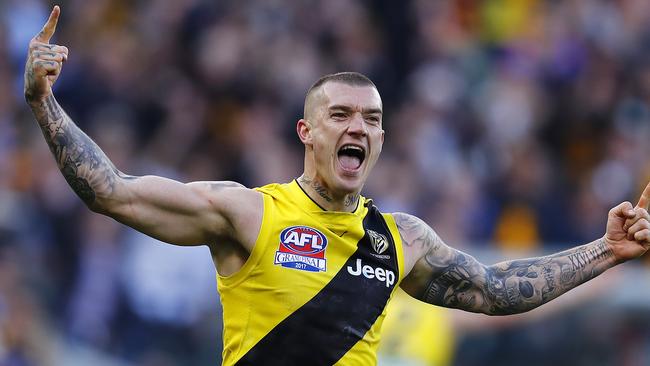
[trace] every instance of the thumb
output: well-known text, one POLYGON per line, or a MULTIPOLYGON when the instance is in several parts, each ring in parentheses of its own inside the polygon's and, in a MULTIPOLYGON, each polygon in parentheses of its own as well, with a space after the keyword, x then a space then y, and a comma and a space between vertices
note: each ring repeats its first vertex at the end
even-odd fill
POLYGON ((60 8, 57 4, 53 9, 47 21, 40 32, 34 37, 35 40, 41 42, 45 43, 49 43, 50 40, 54 33, 56 29, 56 25, 57 25, 60 14, 60 8))

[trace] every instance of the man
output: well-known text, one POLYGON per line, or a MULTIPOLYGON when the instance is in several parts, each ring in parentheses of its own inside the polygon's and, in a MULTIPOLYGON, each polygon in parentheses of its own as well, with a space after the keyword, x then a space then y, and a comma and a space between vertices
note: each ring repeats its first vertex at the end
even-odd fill
POLYGON ((433 230, 418 218, 403 213, 381 214, 372 202, 359 194, 381 151, 384 137, 381 99, 373 82, 356 72, 324 76, 306 93, 304 117, 297 122, 297 133, 305 148, 304 172, 296 181, 253 189, 231 182, 196 182, 185 184, 157 176, 133 177, 120 172, 89 137, 79 130, 55 100, 51 90, 69 53, 66 47, 49 44, 61 11, 57 5, 42 30, 30 43, 25 75, 25 95, 61 171, 72 188, 93 211, 102 213, 160 240, 179 245, 208 245, 219 273, 218 285, 224 309, 224 365, 368 365, 376 363, 375 351, 385 307, 398 285, 412 296, 432 304, 495 315, 523 312, 549 301, 620 263, 644 254, 650 244, 650 184, 635 208, 627 201, 610 210, 605 236, 591 243, 546 257, 512 261, 487 266, 443 243, 433 230))

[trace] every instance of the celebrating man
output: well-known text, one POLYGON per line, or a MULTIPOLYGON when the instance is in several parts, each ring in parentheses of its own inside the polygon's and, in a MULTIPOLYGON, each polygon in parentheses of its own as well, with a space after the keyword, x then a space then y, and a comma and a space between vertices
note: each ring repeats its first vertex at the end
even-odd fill
POLYGON ((362 74, 346 72, 321 77, 306 93, 303 118, 297 121, 296 131, 305 148, 304 172, 293 182, 250 189, 233 182, 194 182, 185 184, 157 176, 132 177, 119 171, 98 146, 72 122, 57 102, 51 90, 68 56, 67 47, 49 44, 61 11, 57 5, 40 33, 30 43, 25 75, 25 96, 65 179, 88 207, 160 240, 179 245, 208 245, 219 273, 218 285, 224 309, 224 365, 373 365, 385 308, 398 285, 409 294, 431 304, 496 315, 523 312, 536 307, 593 278, 617 264, 644 254, 650 244, 650 184, 635 207, 627 201, 610 210, 605 235, 594 242, 545 257, 511 261, 485 266, 470 256, 446 245, 426 223, 406 213, 381 213, 371 200, 359 195, 381 152, 384 139, 382 124, 383 106, 377 87, 362 74))

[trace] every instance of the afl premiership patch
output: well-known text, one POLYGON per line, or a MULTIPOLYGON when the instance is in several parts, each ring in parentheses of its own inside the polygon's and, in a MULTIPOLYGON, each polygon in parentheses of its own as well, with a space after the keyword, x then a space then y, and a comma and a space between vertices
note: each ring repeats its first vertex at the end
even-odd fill
POLYGON ((279 249, 276 251, 274 264, 284 267, 313 272, 326 271, 326 264, 325 251, 327 244, 327 239, 325 235, 316 229, 306 226, 293 226, 284 229, 280 235, 279 249))

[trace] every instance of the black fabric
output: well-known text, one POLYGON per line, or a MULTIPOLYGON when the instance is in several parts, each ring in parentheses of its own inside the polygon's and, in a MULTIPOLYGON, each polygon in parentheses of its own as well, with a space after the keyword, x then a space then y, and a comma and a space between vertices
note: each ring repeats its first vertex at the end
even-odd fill
MULTIPOLYGON (((284 366, 297 365, 333 365, 351 349, 369 330, 383 311, 399 278, 399 271, 394 241, 382 216, 375 206, 370 203, 368 213, 363 221, 365 236, 357 243, 357 249, 340 270, 312 299, 281 322, 263 338, 246 354, 235 365, 280 365, 284 366), (373 247, 368 229, 380 234, 390 243, 384 253, 378 253, 373 247), (369 278, 362 274, 354 275, 362 266, 370 266, 375 272, 369 278), (392 271, 395 277, 393 283, 389 285, 386 276, 381 276, 382 272, 392 271), (374 277, 378 273, 384 281, 374 277), (376 268, 382 268, 379 273, 376 268)), ((366 267, 366 273, 370 273, 371 269, 366 267)))

